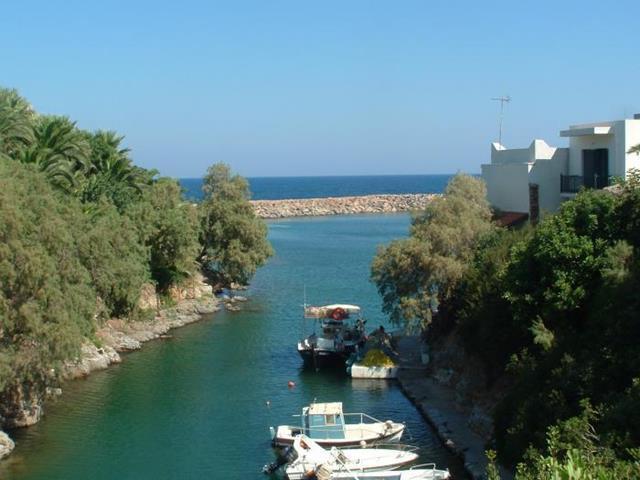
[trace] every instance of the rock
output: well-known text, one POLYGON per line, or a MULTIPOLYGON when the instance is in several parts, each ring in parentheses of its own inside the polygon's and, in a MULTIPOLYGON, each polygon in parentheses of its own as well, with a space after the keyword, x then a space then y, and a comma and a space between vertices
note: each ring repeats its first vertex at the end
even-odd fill
POLYGON ((493 421, 492 417, 477 405, 474 405, 469 416, 467 423, 471 429, 485 439, 490 439, 493 433, 493 421))
POLYGON ((68 378, 77 378, 85 376, 93 371, 107 368, 111 363, 121 363, 121 358, 114 348, 110 346, 98 347, 91 343, 85 343, 81 348, 81 356, 73 362, 66 362, 64 369, 64 376, 68 378))
POLYGON ((54 398, 59 396, 62 395, 62 389, 58 387, 46 387, 45 392, 45 396, 48 398, 54 398))
POLYGON ((15 448, 15 444, 11 438, 4 432, 0 430, 0 459, 2 459, 9 455, 13 450, 15 448))
POLYGON ((159 302, 157 297, 155 285, 151 283, 147 283, 143 285, 141 290, 140 295, 138 302, 138 307, 142 310, 157 310, 159 306, 159 302))

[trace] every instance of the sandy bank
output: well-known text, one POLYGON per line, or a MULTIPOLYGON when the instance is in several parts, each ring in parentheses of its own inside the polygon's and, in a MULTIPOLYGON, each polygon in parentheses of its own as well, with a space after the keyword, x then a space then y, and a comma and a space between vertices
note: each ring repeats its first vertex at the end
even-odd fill
POLYGON ((338 215, 355 214, 367 214, 405 212, 424 208, 431 200, 440 195, 436 194, 404 194, 402 195, 376 195, 320 198, 302 199, 268 200, 253 200, 252 203, 258 216, 265 219, 271 219, 291 217, 338 215))

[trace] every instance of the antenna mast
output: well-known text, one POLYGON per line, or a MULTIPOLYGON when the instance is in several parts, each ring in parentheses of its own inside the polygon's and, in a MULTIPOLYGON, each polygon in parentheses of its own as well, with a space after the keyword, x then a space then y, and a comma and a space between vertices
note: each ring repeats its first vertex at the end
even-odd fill
POLYGON ((493 97, 491 100, 500 102, 500 106, 499 129, 499 142, 502 146, 502 139, 501 141, 502 133, 502 128, 504 112, 504 105, 505 103, 509 103, 511 101, 511 97, 508 94, 507 96, 493 97))

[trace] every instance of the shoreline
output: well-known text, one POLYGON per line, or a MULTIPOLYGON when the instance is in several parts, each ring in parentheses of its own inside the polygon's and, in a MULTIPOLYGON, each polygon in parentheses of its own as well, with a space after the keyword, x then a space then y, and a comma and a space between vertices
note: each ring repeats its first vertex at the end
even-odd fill
POLYGON ((422 194, 389 194, 356 196, 309 198, 299 199, 263 200, 250 200, 257 216, 263 219, 275 219, 296 217, 362 214, 376 214, 408 212, 425 208, 428 203, 442 194, 430 193, 422 194))
MULTIPOLYGON (((212 314, 223 308, 238 310, 237 302, 246 301, 243 296, 219 298, 214 295, 211 287, 203 282, 201 278, 195 278, 189 286, 175 289, 172 293, 177 299, 175 305, 159 309, 159 301, 154 291, 141 295, 141 305, 148 311, 154 313, 152 318, 145 320, 110 319, 95 333, 96 341, 92 342, 88 340, 81 346, 79 355, 76 359, 66 362, 62 368, 60 381, 53 386, 48 386, 43 394, 35 398, 25 398, 18 404, 13 406, 14 417, 6 420, 4 429, 10 431, 35 425, 44 417, 46 402, 63 395, 64 383, 84 378, 94 372, 104 370, 123 361, 121 354, 140 350, 146 342, 171 337, 167 334, 172 330, 201 321, 205 315, 212 314)), ((0 459, 9 456, 15 447, 15 443, 4 430, 0 429, 0 459)))
MULTIPOLYGON (((418 410, 428 425, 433 429, 445 448, 461 460, 468 475, 471 479, 478 480, 486 478, 486 469, 488 462, 485 453, 486 440, 470 427, 468 413, 463 410, 456 398, 456 390, 438 383, 436 379, 427 374, 428 368, 421 362, 421 345, 418 337, 407 336, 403 335, 399 338, 397 347, 401 358, 401 363, 397 379, 399 385, 403 393, 418 410)), ((513 473, 499 465, 501 477, 506 480, 513 478, 513 473)))

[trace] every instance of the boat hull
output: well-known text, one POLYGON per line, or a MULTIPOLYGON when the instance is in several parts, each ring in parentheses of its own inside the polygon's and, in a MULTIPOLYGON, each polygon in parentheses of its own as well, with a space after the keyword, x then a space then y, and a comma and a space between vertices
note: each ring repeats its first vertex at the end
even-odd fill
POLYGON ((304 367, 315 368, 344 367, 348 358, 355 349, 346 349, 340 352, 336 351, 323 350, 315 349, 316 350, 308 349, 299 349, 298 351, 304 362, 304 367))
MULTIPOLYGON (((397 442, 401 439, 404 429, 402 428, 390 433, 391 434, 368 439, 357 439, 352 440, 340 439, 329 439, 325 440, 319 439, 313 439, 317 444, 324 448, 339 447, 337 448, 352 447, 359 447, 363 444, 361 442, 364 440, 367 445, 378 443, 390 443, 397 442)), ((282 448, 293 445, 294 441, 294 437, 278 437, 278 436, 273 439, 273 446, 282 448)))

